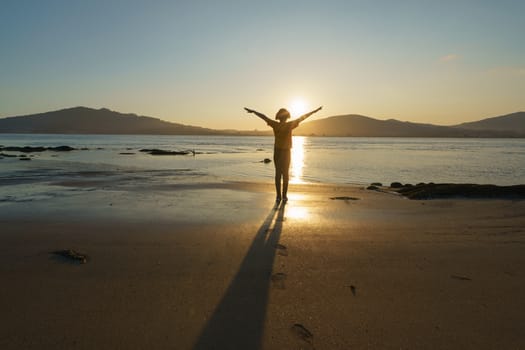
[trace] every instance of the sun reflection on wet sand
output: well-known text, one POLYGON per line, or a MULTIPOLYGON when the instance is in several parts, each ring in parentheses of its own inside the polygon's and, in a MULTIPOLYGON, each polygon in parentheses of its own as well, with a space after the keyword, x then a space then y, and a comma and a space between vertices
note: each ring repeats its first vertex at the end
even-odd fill
POLYGON ((286 206, 285 217, 290 219, 303 221, 312 219, 314 215, 307 203, 312 200, 311 196, 303 193, 293 192, 288 194, 289 200, 288 204, 286 206))
POLYGON ((291 164, 290 179, 290 183, 295 184, 299 184, 304 183, 303 179, 304 155, 304 148, 306 140, 306 137, 302 136, 293 136, 293 147, 291 151, 291 164))
POLYGON ((304 207, 296 206, 288 206, 286 210, 286 217, 288 218, 301 220, 308 219, 310 215, 308 208, 304 207))

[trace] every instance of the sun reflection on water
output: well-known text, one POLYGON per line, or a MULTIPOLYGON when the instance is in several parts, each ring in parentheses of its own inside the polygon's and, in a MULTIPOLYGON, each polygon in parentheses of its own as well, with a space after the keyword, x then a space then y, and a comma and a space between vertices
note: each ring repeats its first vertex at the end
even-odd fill
POLYGON ((293 136, 293 147, 291 151, 291 164, 290 179, 290 183, 297 184, 304 183, 303 179, 304 155, 304 149, 306 137, 300 136, 293 136))

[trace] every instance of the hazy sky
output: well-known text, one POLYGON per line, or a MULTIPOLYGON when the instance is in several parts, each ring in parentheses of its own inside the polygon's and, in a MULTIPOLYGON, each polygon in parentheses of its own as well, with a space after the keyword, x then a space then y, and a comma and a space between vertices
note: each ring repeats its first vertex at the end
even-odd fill
POLYGON ((315 118, 354 113, 385 119, 389 118, 446 125, 525 110, 525 1, 494 0, 334 1, 271 1, 224 1, 42 0, 0 0, 0 116, 22 115, 82 105, 95 108, 105 107, 122 112, 131 112, 181 123, 217 128, 264 129, 264 122, 245 114, 241 107, 248 106, 272 116, 278 108, 289 106, 293 100, 301 100, 311 109, 323 104, 324 110, 315 118))

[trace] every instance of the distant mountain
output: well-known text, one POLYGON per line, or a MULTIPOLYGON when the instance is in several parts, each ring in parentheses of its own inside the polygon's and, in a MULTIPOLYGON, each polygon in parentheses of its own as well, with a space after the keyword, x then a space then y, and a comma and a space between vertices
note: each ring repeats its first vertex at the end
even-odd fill
POLYGON ((156 118, 142 116, 138 116, 134 114, 124 114, 104 108, 100 109, 95 109, 84 107, 75 107, 51 112, 22 116, 11 117, 0 119, 0 133, 49 133, 72 134, 180 134, 184 135, 193 134, 206 135, 219 133, 217 131, 199 127, 167 122, 156 118))
POLYGON ((415 136, 424 137, 441 137, 454 136, 459 137, 463 136, 463 131, 447 127, 428 124, 422 124, 407 122, 402 122, 394 119, 386 120, 380 120, 360 115, 341 115, 313 121, 306 122, 296 129, 295 135, 304 135, 351 136, 364 137, 368 136, 389 137, 411 137, 415 136))
MULTIPOLYGON (((271 130, 257 131, 217 130, 168 122, 156 118, 119 113, 105 108, 95 109, 84 107, 75 107, 51 112, 22 116, 0 118, 0 133, 46 133, 69 134, 152 134, 175 135, 271 135, 271 130)), ((525 137, 525 111, 511 114, 452 126, 444 126, 407 122, 392 119, 386 120, 381 120, 359 115, 347 115, 335 116, 303 123, 295 131, 295 135, 378 137, 525 137)))
POLYGON ((456 128, 485 131, 491 131, 512 132, 518 134, 525 134, 525 112, 517 112, 511 114, 495 117, 489 118, 474 122, 464 123, 454 126, 456 128))
POLYGON ((493 122, 488 119, 473 123, 466 123, 455 126, 438 126, 430 124, 425 124, 399 121, 394 119, 385 120, 381 120, 359 115, 346 115, 336 116, 304 123, 296 129, 295 134, 300 135, 334 136, 377 137, 525 137, 525 130, 522 129, 525 124, 525 112, 519 112, 510 115, 490 119, 497 119, 497 123, 493 122), (521 125, 510 129, 504 129, 502 125, 521 125), (489 128, 493 124, 496 128, 489 128), (471 124, 475 127, 469 127, 471 124), (485 128, 480 127, 486 125, 485 128))

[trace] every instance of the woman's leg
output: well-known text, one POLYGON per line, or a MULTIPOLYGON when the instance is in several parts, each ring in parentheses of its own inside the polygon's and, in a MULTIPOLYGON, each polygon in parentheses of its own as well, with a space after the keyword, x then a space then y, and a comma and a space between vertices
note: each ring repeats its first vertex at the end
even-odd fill
POLYGON ((280 201, 281 199, 281 186, 282 168, 281 161, 282 161, 281 157, 281 153, 278 149, 274 149, 274 155, 275 177, 275 181, 276 197, 276 201, 280 201))
POLYGON ((287 195, 289 179, 289 170, 288 168, 283 171, 283 176, 282 174, 283 180, 283 187, 282 198, 285 202, 286 201, 288 200, 287 195))
POLYGON ((287 149, 287 152, 284 152, 282 164, 283 189, 282 196, 282 200, 287 201, 288 200, 287 195, 289 180, 289 170, 291 159, 291 151, 287 149))
POLYGON ((276 200, 279 201, 281 200, 281 179, 282 173, 276 167, 275 182, 276 196, 276 200))

